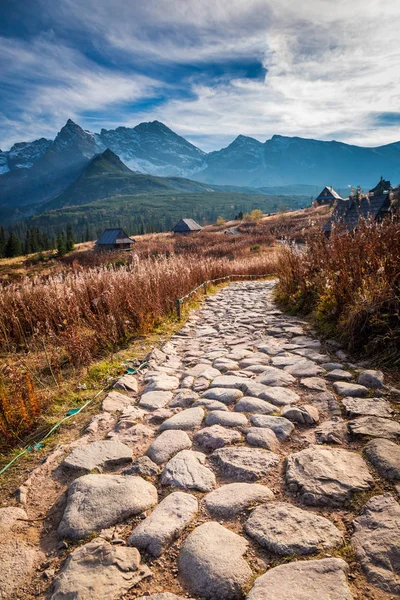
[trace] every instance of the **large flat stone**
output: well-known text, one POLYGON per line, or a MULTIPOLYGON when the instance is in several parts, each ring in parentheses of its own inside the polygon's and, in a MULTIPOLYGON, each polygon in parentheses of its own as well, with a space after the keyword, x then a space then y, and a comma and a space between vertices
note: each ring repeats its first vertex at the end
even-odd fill
POLYGON ((342 559, 334 558, 320 560, 296 561, 278 566, 269 570, 255 581, 254 585, 247 595, 245 600, 353 600, 353 596, 347 582, 348 565, 342 559))
POLYGON ((361 385, 346 382, 342 382, 338 381, 333 383, 333 387, 335 392, 341 396, 358 397, 360 398, 368 396, 368 388, 361 385))
POLYGON ((219 368, 214 368, 206 364, 200 363, 195 366, 185 371, 186 375, 197 377, 204 377, 207 379, 211 380, 221 375, 221 371, 217 369, 219 368))
POLYGON ((196 595, 207 600, 240 600, 243 596, 243 588, 249 583, 252 576, 252 572, 248 564, 242 557, 246 551, 248 543, 244 538, 214 522, 208 522, 195 529, 186 539, 180 552, 178 560, 179 573, 191 592, 196 595))
POLYGON ((242 436, 240 432, 230 429, 229 429, 217 424, 202 429, 195 433, 193 438, 194 442, 206 450, 213 450, 242 441, 242 436))
POLYGON ((195 402, 194 401, 193 407, 195 407, 199 406, 204 408, 208 411, 218 410, 222 410, 226 411, 229 410, 227 406, 221 402, 214 400, 206 398, 200 398, 200 399, 195 402))
POLYGON ((322 550, 327 550, 336 546, 343 542, 343 536, 334 524, 327 519, 308 510, 301 509, 288 503, 280 502, 270 502, 254 509, 245 525, 245 531, 261 545, 271 552, 283 556, 312 554, 322 550))
POLYGON ((351 372, 346 371, 342 369, 336 369, 329 371, 325 376, 327 380, 333 381, 343 381, 348 382, 352 380, 353 376, 351 372))
POLYGON ((324 379, 320 377, 307 377, 305 378, 300 380, 301 385, 308 389, 312 391, 326 392, 327 391, 327 387, 326 383, 324 379))
POLYGON ((152 391, 169 391, 174 390, 179 387, 179 381, 178 377, 168 375, 160 373, 152 378, 147 384, 145 389, 145 393, 152 391))
POLYGON ((375 467, 381 475, 387 479, 396 481, 400 480, 400 446, 389 440, 379 438, 369 441, 365 446, 364 451, 368 459, 375 467))
POLYGON ((128 406, 132 405, 133 399, 130 397, 120 393, 116 391, 110 391, 102 402, 102 410, 111 413, 121 412, 128 406))
POLYGON ((114 385, 114 388, 119 389, 124 391, 138 393, 138 382, 135 376, 127 374, 118 379, 114 385))
POLYGON ((385 418, 390 418, 393 413, 389 402, 379 398, 358 398, 348 397, 341 400, 346 410, 347 415, 351 417, 364 416, 375 416, 385 418))
POLYGON ((90 474, 79 478, 72 482, 69 489, 67 503, 58 531, 59 536, 72 539, 81 539, 93 532, 112 526, 146 510, 157 503, 157 491, 154 486, 140 477, 115 475, 96 475, 90 474))
POLYGON ((235 447, 217 449, 211 456, 215 462, 223 476, 238 481, 254 481, 270 474, 271 470, 275 468, 279 463, 279 455, 261 448, 235 447))
POLYGON ((243 392, 238 389, 233 389, 213 387, 208 390, 202 394, 202 398, 207 399, 215 400, 227 405, 233 404, 237 400, 243 396, 243 392))
POLYGON ((306 504, 315 505, 341 506, 357 492, 366 491, 372 486, 373 480, 362 457, 356 453, 345 450, 320 446, 312 446, 287 457, 286 472, 286 482, 290 491, 296 493, 301 501, 306 504))
POLYGON ((127 446, 116 440, 103 440, 75 448, 62 462, 62 466, 71 470, 89 472, 96 469, 101 470, 121 465, 132 461, 132 450, 127 446))
POLYGON ((187 408, 193 405, 193 404, 199 397, 198 393, 192 390, 188 389, 178 389, 172 400, 168 403, 170 408, 177 408, 175 407, 183 408, 187 408))
POLYGON ((202 453, 189 450, 182 450, 171 459, 166 465, 161 476, 161 484, 164 485, 178 487, 184 489, 194 489, 203 492, 209 491, 215 486, 216 482, 215 475, 210 469, 205 466, 206 456, 202 453))
POLYGON ((280 444, 278 439, 272 429, 257 427, 252 427, 247 430, 246 435, 246 440, 248 444, 259 447, 264 448, 273 452, 279 451, 280 444))
POLYGON ((198 503, 196 498, 192 495, 181 492, 176 492, 169 495, 155 508, 151 514, 134 529, 129 539, 128 544, 155 557, 159 557, 172 542, 182 533, 185 528, 195 517, 198 511, 198 503))
POLYGON ((248 423, 246 416, 237 412, 225 411, 212 411, 206 416, 205 423, 208 425, 220 425, 224 427, 237 427, 246 426, 248 423))
POLYGON ((148 442, 154 435, 154 431, 149 427, 140 423, 135 423, 135 420, 125 419, 121 419, 114 427, 112 430, 107 433, 107 438, 117 440, 122 443, 127 444, 134 445, 136 450, 143 444, 148 442))
POLYGON ((256 414, 251 416, 250 420, 254 426, 258 427, 271 429, 275 434, 280 441, 284 441, 290 436, 294 429, 293 423, 287 419, 283 417, 272 416, 266 415, 260 415, 256 414))
POLYGON ((353 523, 355 532, 352 538, 352 545, 366 575, 367 580, 386 592, 400 596, 400 507, 397 501, 389 494, 372 497, 362 510, 361 514, 353 523))
POLYGON ((272 366, 281 368, 283 367, 296 365, 305 361, 304 357, 298 355, 290 352, 285 352, 280 355, 272 357, 270 361, 272 366))
POLYGON ((269 366, 264 368, 263 372, 255 380, 264 385, 271 386, 286 386, 295 383, 295 378, 291 374, 276 367, 269 366))
MULTIPOLYGON (((240 389, 246 379, 238 376, 223 375, 215 378, 211 383, 211 388, 235 388, 240 389)), ((214 398, 220 400, 220 398, 214 398)))
POLYGON ((272 491, 266 486, 254 483, 239 483, 241 482, 224 485, 206 495, 205 500, 206 506, 212 517, 233 520, 240 514, 256 504, 273 500, 274 497, 272 491))
POLYGON ((189 437, 185 431, 175 430, 166 430, 159 435, 152 443, 148 449, 147 454, 151 460, 157 464, 161 464, 165 463, 169 460, 181 450, 190 449, 192 445, 192 443, 189 437))
POLYGON ((150 410, 156 410, 160 408, 164 408, 172 398, 173 396, 172 392, 168 391, 151 391, 142 395, 139 402, 139 406, 150 410))
POLYGON ((50 600, 65 600, 69 599, 80 600, 113 600, 119 597, 136 585, 144 578, 150 576, 151 572, 148 567, 140 564, 140 555, 136 548, 129 548, 122 546, 112 545, 100 537, 75 549, 68 557, 60 573, 56 578, 54 584, 54 590, 50 600))
POLYGON ((262 399, 246 396, 239 400, 235 406, 235 411, 247 413, 270 414, 276 412, 277 410, 276 406, 262 399))
POLYGON ((359 375, 358 379, 358 383, 364 386, 371 388, 382 388, 384 385, 384 375, 382 371, 376 370, 363 370, 359 375))
POLYGON ((348 424, 350 432, 355 436, 367 436, 391 439, 400 439, 400 423, 397 422, 391 419, 383 418, 372 416, 366 416, 364 417, 359 417, 349 422, 348 424))
POLYGON ((159 432, 170 429, 175 430, 192 430, 200 426, 203 420, 204 416, 204 410, 200 407, 196 407, 192 408, 186 409, 174 415, 162 423, 159 428, 159 432))
POLYGON ((290 389, 279 386, 271 387, 266 386, 266 389, 258 397, 268 401, 277 406, 281 406, 290 405, 294 404, 300 400, 300 397, 297 393, 290 389))
POLYGON ((318 375, 323 372, 323 369, 312 361, 305 359, 304 360, 293 365, 285 366, 284 370, 294 376, 302 378, 305 377, 314 377, 318 375))

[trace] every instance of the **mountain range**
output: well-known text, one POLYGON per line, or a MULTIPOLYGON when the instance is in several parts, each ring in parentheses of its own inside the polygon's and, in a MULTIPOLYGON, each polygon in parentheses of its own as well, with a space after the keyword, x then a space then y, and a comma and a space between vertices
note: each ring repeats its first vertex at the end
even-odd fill
MULTIPOLYGON (((123 192, 131 194, 178 188, 183 185, 186 192, 196 187, 195 182, 203 182, 203 191, 221 186, 227 191, 254 193, 306 194, 315 195, 319 186, 332 185, 336 188, 346 188, 350 184, 371 187, 382 175, 396 184, 400 181, 400 142, 373 148, 366 148, 333 141, 324 141, 276 135, 263 143, 253 138, 241 135, 225 148, 207 154, 158 121, 140 124, 132 128, 120 127, 95 133, 85 130, 69 119, 53 141, 41 138, 32 142, 17 143, 8 151, 0 151, 0 206, 3 212, 8 207, 21 213, 37 212, 38 208, 53 202, 58 205, 74 194, 73 189, 82 189, 82 177, 88 179, 88 173, 84 171, 94 157, 103 155, 107 149, 120 158, 120 164, 127 167, 123 192), (177 179, 174 183, 157 180, 157 177, 177 179), (178 178, 190 178, 190 183, 179 183, 178 178), (135 184, 132 175, 136 175, 135 184)), ((107 195, 120 194, 121 173, 118 177, 120 187, 110 190, 111 179, 108 171, 107 195)), ((99 181, 97 177, 96 189, 98 194, 99 181)))

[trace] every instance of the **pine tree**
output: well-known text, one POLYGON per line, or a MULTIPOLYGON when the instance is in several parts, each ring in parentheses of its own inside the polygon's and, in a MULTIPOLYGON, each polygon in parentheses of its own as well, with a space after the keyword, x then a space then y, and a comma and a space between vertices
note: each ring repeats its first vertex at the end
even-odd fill
POLYGON ((71 252, 74 248, 74 238, 71 224, 67 224, 66 243, 66 250, 67 252, 71 252))
POLYGON ((4 253, 7 258, 15 257, 21 255, 22 253, 21 243, 17 235, 13 232, 11 232, 6 244, 4 253))
POLYGON ((65 237, 63 232, 62 232, 58 234, 57 239, 57 256, 61 257, 65 255, 67 251, 67 249, 65 237))
POLYGON ((1 225, 0 230, 0 257, 4 257, 6 242, 6 237, 4 228, 1 225))
POLYGON ((31 253, 31 230, 29 229, 27 229, 25 238, 24 247, 24 254, 27 255, 31 253))

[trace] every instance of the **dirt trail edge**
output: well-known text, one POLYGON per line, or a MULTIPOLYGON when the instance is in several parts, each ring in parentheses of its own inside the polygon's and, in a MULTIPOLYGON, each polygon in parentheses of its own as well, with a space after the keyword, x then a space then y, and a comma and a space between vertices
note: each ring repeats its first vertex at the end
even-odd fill
POLYGON ((400 428, 396 390, 386 386, 382 372, 353 364, 335 342, 322 344, 303 320, 283 314, 273 302, 274 281, 236 282, 210 296, 161 350, 153 349, 143 373, 122 376, 103 400, 101 412, 93 417, 82 436, 72 443, 58 446, 30 476, 7 506, 0 509, 0 599, 97 600, 119 599, 178 600, 185 598, 212 600, 308 600, 312 598, 388 600, 400 596, 400 428))

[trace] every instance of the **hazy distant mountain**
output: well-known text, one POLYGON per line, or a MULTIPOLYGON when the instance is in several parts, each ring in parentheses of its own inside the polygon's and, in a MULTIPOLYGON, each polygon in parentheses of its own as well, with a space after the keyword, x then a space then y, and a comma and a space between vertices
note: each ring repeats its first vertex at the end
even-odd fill
POLYGON ((260 188, 268 193, 300 193, 301 186, 318 186, 331 185, 337 188, 346 188, 350 184, 372 187, 382 174, 394 184, 400 183, 400 142, 374 148, 365 148, 333 141, 329 142, 293 137, 275 136, 263 143, 252 138, 240 135, 227 147, 207 154, 159 122, 142 123, 133 128, 119 127, 114 130, 102 130, 98 135, 85 130, 69 119, 53 141, 42 138, 33 142, 16 144, 7 152, 0 151, 0 206, 21 210, 21 206, 45 203, 57 197, 79 178, 91 159, 108 148, 133 170, 149 175, 186 177, 213 186, 218 185, 225 186, 226 190, 236 186, 246 187, 246 193, 255 193, 260 188))
POLYGON ((52 143, 52 141, 45 138, 41 138, 32 142, 22 142, 14 144, 10 150, 6 152, 0 150, 0 174, 3 174, 15 169, 29 168, 42 157, 48 148, 52 143))
POLYGON ((206 159, 207 167, 195 176, 199 180, 217 184, 229 182, 235 185, 249 185, 255 187, 277 186, 299 184, 308 184, 322 186, 326 184, 344 188, 349 184, 371 186, 383 175, 396 183, 400 180, 400 142, 376 148, 364 148, 333 141, 329 142, 295 137, 294 138, 275 135, 263 144, 251 138, 240 136, 226 148, 209 154, 206 159))

